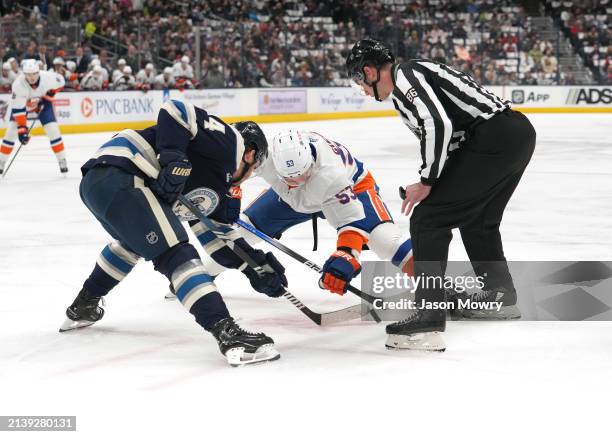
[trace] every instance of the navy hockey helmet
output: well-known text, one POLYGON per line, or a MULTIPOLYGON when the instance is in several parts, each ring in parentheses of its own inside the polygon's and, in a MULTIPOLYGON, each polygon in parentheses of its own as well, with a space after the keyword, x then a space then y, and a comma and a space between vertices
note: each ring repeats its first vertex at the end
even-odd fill
POLYGON ((233 123, 234 128, 240 133, 244 140, 245 150, 256 149, 256 161, 262 162, 268 157, 268 143, 265 135, 257 123, 253 121, 240 121, 242 122, 233 123))

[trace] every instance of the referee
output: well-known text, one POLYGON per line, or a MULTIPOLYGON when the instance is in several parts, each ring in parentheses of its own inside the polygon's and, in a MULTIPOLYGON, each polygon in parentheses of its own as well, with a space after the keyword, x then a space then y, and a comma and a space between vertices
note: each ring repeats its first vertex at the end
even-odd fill
MULTIPOLYGON (((391 50, 382 42, 372 39, 363 39, 355 44, 346 60, 349 77, 369 96, 380 102, 390 97, 404 124, 419 138, 422 163, 419 182, 406 186, 401 212, 407 215, 413 210, 410 223, 416 274, 439 276, 445 272, 452 229, 459 228, 463 242, 476 274, 485 278, 483 290, 468 296, 472 302, 489 302, 492 309, 500 302, 501 310, 465 310, 462 316, 470 318, 520 318, 520 313, 516 305, 517 297, 504 255, 499 227, 506 206, 533 154, 536 136, 534 128, 524 115, 511 109, 510 104, 483 88, 470 77, 443 64, 423 59, 414 59, 401 63, 396 62, 391 50)), ((445 346, 440 334, 445 328, 445 310, 422 309, 413 313, 406 319, 387 326, 388 339, 387 346, 393 348, 444 350, 445 346)), ((418 287, 415 296, 417 307, 429 307, 428 303, 444 301, 446 292, 434 285, 430 288, 418 287)))

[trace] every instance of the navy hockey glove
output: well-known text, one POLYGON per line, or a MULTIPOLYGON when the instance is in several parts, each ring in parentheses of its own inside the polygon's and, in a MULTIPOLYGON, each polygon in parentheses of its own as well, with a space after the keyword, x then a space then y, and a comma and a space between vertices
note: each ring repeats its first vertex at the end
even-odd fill
POLYGON ((191 172, 192 167, 184 153, 177 151, 164 151, 159 156, 159 161, 161 168, 157 179, 151 183, 151 189, 160 197, 169 204, 173 204, 182 192, 185 184, 191 172))
POLYGON ((18 137, 21 144, 25 146, 28 142, 29 142, 30 138, 27 126, 19 126, 18 129, 18 137))
POLYGON ((332 292, 341 295, 345 294, 351 280, 358 275, 361 270, 360 262, 350 253, 344 250, 337 249, 325 263, 321 271, 322 275, 319 281, 319 286, 332 292))
POLYGON ((285 275, 285 269, 271 252, 265 253, 260 250, 253 250, 248 253, 256 263, 266 271, 260 276, 252 267, 247 267, 242 271, 246 275, 254 289, 259 292, 275 298, 281 296, 286 292, 285 287, 289 284, 285 275))

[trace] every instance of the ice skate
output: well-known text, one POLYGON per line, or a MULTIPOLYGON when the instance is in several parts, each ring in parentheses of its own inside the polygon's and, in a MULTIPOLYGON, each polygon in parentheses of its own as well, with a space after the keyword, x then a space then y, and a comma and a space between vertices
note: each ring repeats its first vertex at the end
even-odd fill
POLYGON ((441 334, 445 329, 445 312, 440 310, 417 310, 406 319, 387 325, 386 330, 388 337, 385 345, 389 349, 405 349, 443 352, 446 348, 441 334))
POLYGON ((67 308, 66 313, 67 318, 58 331, 63 332, 89 326, 100 320, 104 314, 104 309, 99 306, 100 299, 104 305, 103 298, 93 295, 86 290, 82 289, 72 304, 67 308))
POLYGON ((169 300, 176 300, 176 294, 174 288, 172 284, 170 284, 169 289, 169 290, 165 296, 164 295, 164 299, 169 300))
POLYGON ((58 160, 59 167, 60 169, 60 173, 65 175, 68 172, 67 161, 65 158, 61 158, 59 159, 58 160))
POLYGON ((520 310, 516 304, 517 300, 516 290, 509 290, 504 287, 498 287, 488 290, 481 290, 470 295, 462 294, 457 294, 456 313, 463 318, 468 319, 497 320, 504 320, 521 319, 521 314, 520 310))
POLYGON ((251 333, 244 330, 235 322, 233 318, 229 317, 217 322, 210 331, 217 341, 221 352, 226 358, 229 364, 235 367, 260 362, 276 360, 280 358, 279 352, 275 349, 273 340, 269 337, 262 333, 251 333))

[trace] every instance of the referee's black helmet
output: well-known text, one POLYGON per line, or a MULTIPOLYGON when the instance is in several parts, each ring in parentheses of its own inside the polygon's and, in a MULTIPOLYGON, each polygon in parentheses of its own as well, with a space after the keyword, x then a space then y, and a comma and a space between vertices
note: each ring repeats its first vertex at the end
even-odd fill
POLYGON ((365 80, 365 74, 363 70, 364 66, 371 65, 378 69, 386 63, 395 63, 395 58, 388 46, 381 41, 375 39, 367 38, 359 41, 352 47, 351 51, 346 60, 346 66, 349 79, 357 82, 365 80))

